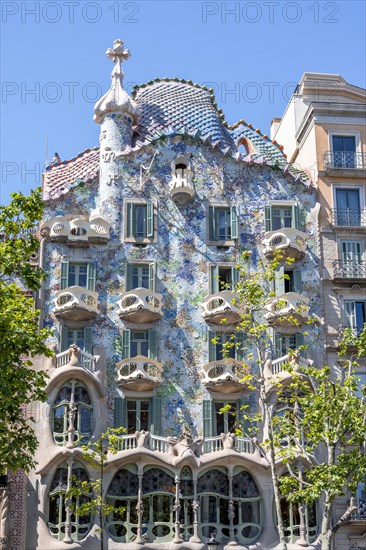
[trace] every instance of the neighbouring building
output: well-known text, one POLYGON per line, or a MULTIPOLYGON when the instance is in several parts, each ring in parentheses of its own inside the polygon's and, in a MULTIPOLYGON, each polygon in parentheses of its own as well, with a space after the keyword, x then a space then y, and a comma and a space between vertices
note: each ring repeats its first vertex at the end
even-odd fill
MULTIPOLYGON (((310 176, 288 163, 280 146, 244 120, 230 127, 225 122, 210 89, 180 79, 157 79, 136 87, 130 97, 124 89, 121 62, 130 56, 119 39, 106 53, 114 63, 111 88, 95 105, 94 118, 100 126, 100 147, 87 150, 67 162, 56 157, 44 173, 43 191, 46 209, 41 228, 40 264, 50 273, 40 295, 43 324, 54 328, 55 358, 37 363, 49 374, 47 405, 41 409, 36 426, 40 444, 37 454, 38 468, 28 479, 27 519, 23 526, 27 550, 48 550, 70 548, 99 550, 98 517, 73 515, 64 494, 75 478, 86 479, 94 475, 79 446, 99 436, 108 426, 125 427, 117 454, 108 456, 103 475, 104 497, 110 504, 123 507, 122 517, 112 513, 106 517, 105 549, 166 548, 203 549, 213 532, 222 547, 269 549, 278 545, 271 478, 266 460, 248 438, 230 436, 243 403, 255 410, 255 393, 249 390, 238 375, 243 360, 244 335, 234 328, 240 320, 240 311, 233 301, 238 273, 236 267, 242 250, 251 249, 253 268, 280 248, 295 261, 276 282, 268 316, 279 298, 283 313, 271 323, 272 357, 268 373, 280 374, 289 350, 306 341, 308 354, 297 361, 323 363, 322 326, 313 325, 304 340, 303 327, 291 331, 285 320, 301 304, 304 323, 311 314, 321 316, 321 286, 318 266, 317 193, 310 176), (222 346, 233 333, 237 334, 229 358, 222 359, 222 346)), ((301 529, 310 544, 318 534, 319 507, 307 509, 301 526, 297 508, 284 503, 286 533, 292 549, 302 548, 301 529)), ((13 530, 9 529, 9 548, 20 550, 14 541, 13 530)))
MULTIPOLYGON (((320 274, 322 286, 322 315, 324 319, 324 362, 338 372, 337 344, 344 327, 350 328, 356 334, 360 333, 366 321, 366 90, 347 83, 339 74, 305 73, 295 91, 281 119, 276 118, 272 120, 271 137, 282 143, 290 162, 309 171, 318 188, 319 216, 319 242, 320 274)), ((365 529, 366 519, 366 501, 365 484, 360 484, 357 496, 359 510, 341 530, 337 537, 336 550, 353 546, 362 548, 366 547, 365 529)), ((366 385, 366 360, 361 360, 358 374, 362 385, 366 385)), ((345 503, 340 501, 336 519, 342 515, 345 503)))

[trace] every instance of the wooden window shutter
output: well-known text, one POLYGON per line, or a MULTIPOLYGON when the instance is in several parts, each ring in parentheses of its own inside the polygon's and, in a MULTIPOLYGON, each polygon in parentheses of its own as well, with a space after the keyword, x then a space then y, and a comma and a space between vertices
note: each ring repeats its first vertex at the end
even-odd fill
POLYGON ((69 262, 62 262, 61 265, 61 289, 64 289, 68 287, 68 283, 69 267, 69 262))

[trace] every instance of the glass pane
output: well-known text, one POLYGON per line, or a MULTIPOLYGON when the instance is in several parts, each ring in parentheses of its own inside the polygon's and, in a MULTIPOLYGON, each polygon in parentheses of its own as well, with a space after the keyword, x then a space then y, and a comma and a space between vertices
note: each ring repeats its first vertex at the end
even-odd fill
POLYGON ((146 237, 146 226, 147 222, 146 217, 146 212, 147 210, 146 205, 135 205, 135 237, 142 238, 146 237))
POLYGON ((91 431, 91 425, 92 413, 91 409, 87 408, 86 408, 82 406, 79 411, 79 415, 80 427, 79 429, 82 434, 90 433, 91 431))
POLYGON ((74 264, 70 264, 69 266, 68 285, 68 286, 72 286, 76 285, 76 265, 74 264))
POLYGON ((76 284, 77 284, 82 287, 87 287, 87 266, 85 265, 80 265, 79 268, 79 274, 78 279, 76 284))
POLYGON ((66 407, 62 405, 54 410, 54 432, 59 433, 63 433, 64 431, 64 424, 65 420, 64 420, 67 413, 67 411, 66 407))
POLYGON ((230 209, 217 209, 217 236, 218 240, 229 240, 231 237, 230 214, 230 209))
POLYGON ((133 269, 133 278, 132 285, 133 283, 133 288, 138 288, 140 287, 149 289, 149 268, 146 266, 134 266, 133 269))

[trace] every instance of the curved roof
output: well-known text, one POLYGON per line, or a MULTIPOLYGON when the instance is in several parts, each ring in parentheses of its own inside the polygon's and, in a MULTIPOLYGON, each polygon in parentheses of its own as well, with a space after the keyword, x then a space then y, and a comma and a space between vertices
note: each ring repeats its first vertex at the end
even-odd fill
POLYGON ((224 115, 218 110, 211 90, 188 81, 184 81, 176 79, 158 79, 134 88, 133 96, 139 107, 139 116, 138 131, 142 142, 152 140, 162 132, 166 134, 179 133, 192 133, 199 134, 203 139, 207 139, 225 152, 234 151, 235 147, 234 139, 228 130, 223 124, 222 119, 224 115))

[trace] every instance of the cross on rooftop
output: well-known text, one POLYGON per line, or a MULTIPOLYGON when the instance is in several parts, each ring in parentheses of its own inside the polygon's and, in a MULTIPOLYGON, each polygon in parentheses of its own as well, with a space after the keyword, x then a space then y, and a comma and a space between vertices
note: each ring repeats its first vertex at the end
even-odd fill
POLYGON ((116 39, 113 44, 113 48, 109 48, 106 52, 107 57, 112 60, 116 63, 118 59, 120 61, 126 60, 131 56, 130 52, 128 49, 124 50, 124 42, 120 39, 116 39))

